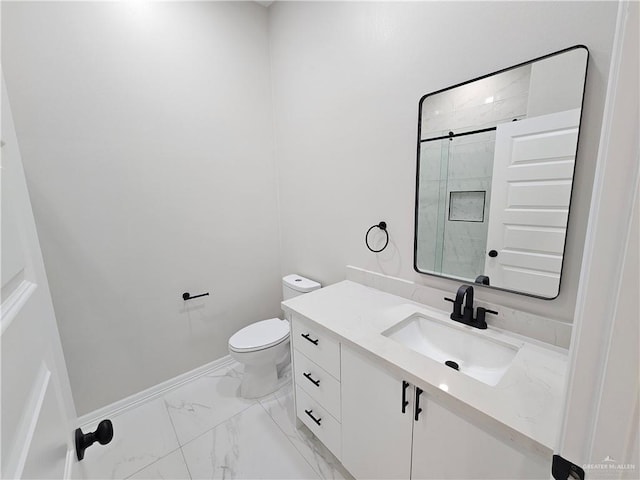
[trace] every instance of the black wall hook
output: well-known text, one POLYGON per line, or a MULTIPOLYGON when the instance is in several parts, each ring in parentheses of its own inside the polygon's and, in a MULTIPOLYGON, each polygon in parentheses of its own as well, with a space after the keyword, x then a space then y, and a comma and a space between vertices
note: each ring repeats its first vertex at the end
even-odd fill
POLYGON ((185 292, 182 296, 183 300, 185 301, 209 295, 209 292, 193 296, 191 296, 189 292, 185 292))
POLYGON ((77 457, 78 461, 81 461, 84 457, 84 451, 96 441, 98 441, 102 446, 107 444, 113 439, 113 426, 110 420, 107 419, 100 422, 95 432, 83 433, 81 429, 77 428, 75 432, 75 441, 77 457))
POLYGON ((387 230, 387 225, 385 221, 382 221, 377 224, 370 227, 367 231, 365 235, 365 243, 368 249, 373 252, 376 253, 382 252, 387 246, 389 242, 389 234, 387 230), (380 249, 376 250, 372 248, 369 244, 368 240, 368 236, 372 229, 378 228, 385 233, 386 237, 385 244, 380 249))

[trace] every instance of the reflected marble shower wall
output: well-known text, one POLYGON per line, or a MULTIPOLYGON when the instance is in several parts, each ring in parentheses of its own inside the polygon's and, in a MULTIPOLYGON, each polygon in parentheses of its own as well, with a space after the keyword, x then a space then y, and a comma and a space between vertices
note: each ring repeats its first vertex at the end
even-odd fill
POLYGON ((425 98, 422 105, 421 139, 425 139, 445 135, 450 131, 457 133, 491 127, 498 124, 526 117, 531 77, 531 64, 520 67, 425 98))

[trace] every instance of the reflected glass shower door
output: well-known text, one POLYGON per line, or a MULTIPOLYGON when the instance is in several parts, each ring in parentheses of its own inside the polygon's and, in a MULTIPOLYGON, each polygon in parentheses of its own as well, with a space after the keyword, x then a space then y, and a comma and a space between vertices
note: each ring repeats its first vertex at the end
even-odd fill
POLYGON ((421 188, 419 211, 420 218, 418 236, 420 243, 420 255, 418 259, 420 268, 441 274, 465 278, 473 282, 477 276, 483 273, 487 234, 495 135, 495 131, 481 132, 424 142, 421 146, 420 180, 421 188))

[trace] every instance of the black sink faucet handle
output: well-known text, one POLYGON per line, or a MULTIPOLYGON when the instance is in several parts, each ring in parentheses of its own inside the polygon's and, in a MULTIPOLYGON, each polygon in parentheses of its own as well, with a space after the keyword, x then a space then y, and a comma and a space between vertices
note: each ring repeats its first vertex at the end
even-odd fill
POLYGON ((453 310, 451 316, 452 319, 454 319, 458 320, 462 318, 462 301, 457 302, 459 301, 446 297, 445 296, 445 300, 453 303, 453 310))
POLYGON ((486 315, 487 313, 496 315, 499 313, 496 311, 487 309, 483 307, 478 307, 477 310, 477 314, 475 322, 478 328, 482 329, 486 329, 487 328, 486 319, 486 315))

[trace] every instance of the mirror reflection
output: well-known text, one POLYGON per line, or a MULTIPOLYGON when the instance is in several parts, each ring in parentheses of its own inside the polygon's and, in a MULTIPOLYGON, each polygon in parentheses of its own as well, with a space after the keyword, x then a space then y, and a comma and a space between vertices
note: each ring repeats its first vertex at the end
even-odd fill
POLYGON ((586 47, 577 46, 471 81, 424 96, 420 103, 414 267, 418 272, 449 277, 543 298, 555 298, 559 292, 588 54, 586 47))

